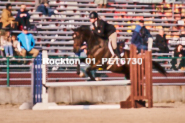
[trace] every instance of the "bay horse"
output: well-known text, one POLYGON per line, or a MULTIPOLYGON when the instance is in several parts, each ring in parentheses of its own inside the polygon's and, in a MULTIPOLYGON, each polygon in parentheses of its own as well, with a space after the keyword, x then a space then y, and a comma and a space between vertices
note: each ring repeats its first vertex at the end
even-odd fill
MULTIPOLYGON (((114 72, 115 73, 120 73, 125 74, 126 79, 130 79, 130 73, 129 64, 127 64, 128 60, 126 59, 130 57, 130 51, 128 50, 124 50, 124 54, 123 58, 125 58, 126 62, 126 64, 119 66, 115 63, 110 67, 110 65, 107 63, 105 63, 100 66, 98 65, 102 63, 102 58, 111 58, 112 56, 112 55, 108 47, 108 39, 104 39, 99 37, 91 31, 89 26, 82 26, 75 29, 72 29, 74 33, 72 34, 74 42, 73 47, 73 51, 74 53, 78 53, 83 43, 86 42, 87 46, 87 58, 91 58, 89 59, 95 58, 95 63, 90 62, 92 63, 90 65, 86 70, 87 75, 90 77, 90 80, 95 81, 95 78, 92 76, 91 71, 99 68, 103 68, 103 70, 106 70, 109 65, 110 68, 107 70, 114 72)), ((166 73, 166 72, 162 66, 158 63, 154 61, 152 61, 154 67, 161 73, 165 75, 166 73)))

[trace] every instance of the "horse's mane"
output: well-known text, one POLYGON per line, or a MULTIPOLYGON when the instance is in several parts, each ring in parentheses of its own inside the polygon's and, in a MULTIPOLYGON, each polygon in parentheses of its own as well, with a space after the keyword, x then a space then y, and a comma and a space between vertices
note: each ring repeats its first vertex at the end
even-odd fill
POLYGON ((76 31, 82 32, 86 31, 84 32, 88 31, 92 31, 90 29, 90 26, 84 25, 81 26, 77 28, 76 27, 76 31))

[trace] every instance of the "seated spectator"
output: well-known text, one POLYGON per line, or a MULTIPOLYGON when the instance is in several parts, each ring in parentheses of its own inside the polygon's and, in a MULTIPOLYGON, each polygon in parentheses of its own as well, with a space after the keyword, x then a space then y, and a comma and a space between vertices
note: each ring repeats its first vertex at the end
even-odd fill
POLYGON ((1 44, 5 51, 6 58, 7 57, 13 57, 13 50, 10 36, 10 33, 7 29, 4 34, 1 35, 1 44))
POLYGON ((156 35, 156 38, 155 43, 157 47, 158 47, 160 51, 158 52, 163 53, 169 53, 168 42, 167 44, 166 33, 165 35, 163 30, 161 30, 160 29, 159 34, 156 35))
POLYGON ((173 58, 171 62, 172 66, 172 69, 176 70, 180 69, 185 70, 185 58, 181 58, 184 57, 185 57, 184 50, 183 52, 183 47, 181 44, 177 46, 176 47, 174 51, 174 57, 179 57, 177 58, 173 58))
POLYGON ((13 20, 15 20, 15 19, 12 15, 11 11, 12 7, 11 4, 7 4, 6 7, 6 9, 3 9, 1 17, 2 27, 2 28, 9 27, 10 27, 13 20))
POLYGON ((4 30, 0 30, 0 57, 4 57, 4 48, 2 44, 1 45, 2 41, 1 43, 3 31, 4 30))
POLYGON ((107 0, 95 0, 94 3, 97 4, 98 4, 99 8, 106 8, 107 2, 107 0))
POLYGON ((29 23, 30 15, 26 9, 26 5, 21 5, 21 8, 18 12, 16 17, 16 21, 20 22, 19 23, 19 25, 30 27, 30 21, 29 23))
POLYGON ((39 6, 38 6, 36 11, 38 12, 42 12, 43 15, 51 17, 49 16, 51 16, 55 14, 54 10, 49 7, 49 2, 47 1, 42 2, 39 6))
POLYGON ((39 50, 38 50, 34 48, 35 44, 35 41, 32 34, 28 33, 28 27, 24 26, 23 29, 22 33, 17 36, 18 40, 18 42, 20 42, 22 50, 21 51, 22 56, 25 57, 27 53, 31 54, 33 58, 34 57, 35 57, 39 54, 39 50))
POLYGON ((16 36, 14 34, 12 37, 13 47, 15 52, 17 56, 22 56, 21 49, 22 51, 20 44, 21 43, 16 40, 16 36))

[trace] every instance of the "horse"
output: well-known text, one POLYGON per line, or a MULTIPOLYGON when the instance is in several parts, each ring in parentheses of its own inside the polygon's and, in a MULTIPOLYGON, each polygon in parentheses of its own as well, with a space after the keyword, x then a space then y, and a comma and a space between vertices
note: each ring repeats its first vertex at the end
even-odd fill
MULTIPOLYGON (((124 50, 124 55, 125 56, 121 57, 125 59, 125 64, 121 65, 122 66, 117 65, 117 62, 113 62, 115 63, 111 65, 106 62, 103 64, 101 64, 103 59, 101 58, 112 58, 112 55, 108 47, 108 39, 103 38, 98 36, 92 32, 89 26, 80 26, 80 27, 73 29, 72 28, 73 34, 72 34, 74 42, 73 47, 73 52, 77 54, 80 49, 80 48, 85 41, 87 45, 87 58, 92 59, 94 58, 94 62, 91 62, 90 66, 86 69, 86 72, 88 76, 89 76, 91 81, 95 81, 95 78, 92 76, 91 71, 91 70, 95 70, 99 68, 103 68, 103 70, 107 70, 111 71, 115 73, 120 73, 125 74, 126 79, 130 79, 130 68, 128 63, 127 65, 128 59, 130 56, 130 51, 128 50, 124 50)), ((161 73, 165 75, 166 75, 166 72, 162 66, 158 63, 154 61, 152 61, 154 67, 161 73)))

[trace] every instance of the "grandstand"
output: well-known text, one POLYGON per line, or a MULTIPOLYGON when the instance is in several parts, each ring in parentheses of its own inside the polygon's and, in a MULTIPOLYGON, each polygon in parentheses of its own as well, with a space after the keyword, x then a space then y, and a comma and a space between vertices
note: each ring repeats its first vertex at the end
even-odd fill
MULTIPOLYGON (((97 8, 97 5, 91 0, 50 0, 50 6, 58 11, 58 13, 49 17, 43 15, 39 12, 34 11, 39 4, 39 0, 32 0, 26 1, 16 0, 12 2, 13 10, 12 14, 15 16, 21 4, 26 4, 28 9, 31 16, 30 22, 37 27, 37 31, 30 31, 34 36, 36 40, 36 48, 41 49, 47 50, 50 57, 56 56, 59 57, 67 56, 72 57, 75 55, 72 50, 73 50, 73 46, 72 33, 71 29, 83 25, 90 25, 88 16, 91 11, 95 11, 99 12, 100 18, 104 19, 110 23, 115 25, 118 33, 118 41, 122 42, 126 42, 129 46, 132 33, 132 31, 138 23, 139 20, 141 19, 145 20, 145 25, 150 31, 154 39, 156 34, 158 34, 158 30, 163 27, 169 41, 170 52, 164 54, 158 53, 158 47, 153 47, 153 52, 154 60, 161 62, 166 60, 168 64, 162 64, 164 67, 169 68, 171 67, 170 58, 164 59, 158 59, 155 57, 162 56, 173 56, 174 46, 180 43, 185 45, 185 41, 181 36, 181 34, 185 34, 184 28, 180 29, 176 27, 184 27, 184 25, 179 24, 178 21, 181 20, 181 17, 185 17, 185 3, 179 0, 174 1, 166 0, 166 2, 162 0, 154 0, 149 3, 148 0, 108 0, 107 8, 97 8)), ((17 65, 13 63, 21 59, 10 59, 10 64, 6 64, 6 60, 1 59, 0 72, 0 85, 7 85, 7 77, 9 80, 9 85, 30 85, 31 79, 31 65, 17 65), (8 70, 6 66, 10 67, 10 72, 8 76, 7 74, 8 70)), ((76 65, 70 66, 62 65, 58 66, 54 65, 48 65, 48 79, 50 82, 55 81, 59 82, 70 81, 78 81, 87 80, 87 78, 80 78, 76 73, 76 65)), ((170 70, 168 71, 170 76, 166 78, 161 75, 154 70, 153 73, 153 82, 158 83, 185 83, 184 71, 174 71, 170 70)), ((107 71, 98 71, 97 74, 99 73, 101 78, 104 80, 114 80, 123 79, 123 75, 119 74, 112 73, 107 71)), ((2 13, 2 9, 5 8, 5 4, 10 3, 6 1, 4 2, 0 2, 0 13, 2 13)), ((20 33, 21 31, 16 30, 12 33, 20 33)))

